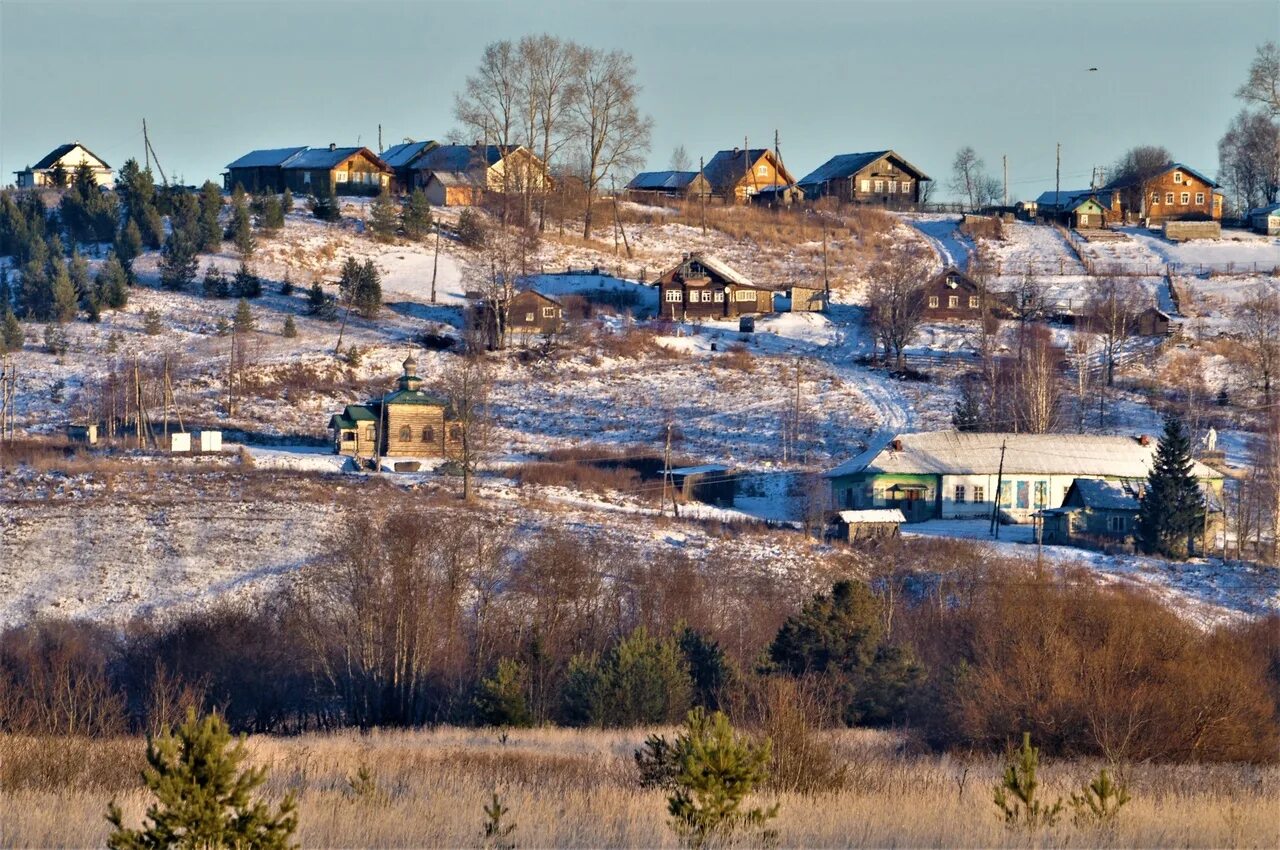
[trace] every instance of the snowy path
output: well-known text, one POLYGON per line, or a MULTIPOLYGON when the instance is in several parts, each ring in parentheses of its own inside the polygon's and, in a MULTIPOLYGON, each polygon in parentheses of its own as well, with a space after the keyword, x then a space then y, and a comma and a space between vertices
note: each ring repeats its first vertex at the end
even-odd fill
POLYGON ((924 218, 909 218, 908 222, 921 233, 938 255, 942 264, 963 269, 967 268, 972 251, 972 243, 959 232, 960 217, 955 216, 924 218))

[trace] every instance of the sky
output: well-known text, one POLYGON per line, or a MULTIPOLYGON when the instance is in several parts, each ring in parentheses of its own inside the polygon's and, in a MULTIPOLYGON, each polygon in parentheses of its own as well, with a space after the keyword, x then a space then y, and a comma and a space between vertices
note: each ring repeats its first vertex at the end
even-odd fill
POLYGON ((777 131, 784 163, 799 178, 834 154, 891 148, 935 178, 936 198, 945 198, 955 151, 971 144, 998 178, 1006 156, 1011 201, 1054 188, 1055 144, 1061 143, 1062 188, 1087 187, 1093 166, 1109 166, 1134 144, 1163 144, 1177 160, 1213 175, 1218 170, 1217 141, 1242 103, 1234 98, 1259 43, 1280 39, 1280 0, 772 0, 628 0, 531 0, 527 2, 356 0, 171 0, 167 2, 0 0, 0 184, 62 142, 79 140, 117 169, 130 156, 143 160, 142 119, 165 172, 188 183, 217 179, 227 163, 253 148, 363 144, 376 149, 380 123, 384 143, 444 137, 454 128, 453 99, 488 42, 544 32, 633 55, 642 89, 639 105, 655 121, 647 168, 667 169, 674 147, 682 144, 694 160, 740 144, 771 145, 777 131))

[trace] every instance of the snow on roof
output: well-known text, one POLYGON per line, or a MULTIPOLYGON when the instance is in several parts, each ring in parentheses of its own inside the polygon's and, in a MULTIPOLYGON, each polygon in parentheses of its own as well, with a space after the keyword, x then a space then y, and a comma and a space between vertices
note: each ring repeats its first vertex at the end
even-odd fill
POLYGON ((308 149, 285 162, 282 166, 287 169, 306 169, 333 168, 351 156, 365 149, 361 147, 336 147, 332 149, 324 148, 308 149))
POLYGON ((671 474, 683 476, 697 475, 713 473, 725 473, 729 471, 729 467, 717 464, 705 464, 705 465, 677 468, 670 470, 671 474))
POLYGON ((626 189, 645 190, 678 189, 686 187, 698 176, 698 172, 692 171, 655 171, 638 173, 627 185, 626 189))
POLYGON ((437 172, 467 172, 482 164, 492 166, 502 159, 501 147, 494 145, 480 146, 456 144, 439 145, 428 152, 414 165, 416 169, 437 172))
POLYGON ((1274 203, 1266 206, 1251 209, 1246 214, 1247 218, 1260 215, 1273 215, 1280 214, 1280 203, 1274 203))
POLYGON ((905 523, 905 517, 900 509, 865 509, 863 510, 847 510, 838 512, 839 519, 849 525, 864 523, 905 523))
POLYGON ((226 168, 247 168, 281 166, 295 156, 307 150, 306 146, 275 149, 260 149, 252 151, 229 164, 226 168))
POLYGON ((389 167, 396 168, 407 165, 427 149, 437 144, 433 140, 406 142, 392 146, 378 155, 389 167))
MULTIPOLYGON (((866 472, 884 474, 995 474, 1001 468, 1001 446, 1005 446, 1003 469, 1005 474, 1072 475, 1086 477, 1145 478, 1153 462, 1156 446, 1155 438, 1144 447, 1136 437, 1070 434, 1017 434, 938 431, 900 434, 878 447, 873 447, 826 473, 830 477, 866 472)), ((1199 462, 1194 462, 1193 473, 1197 478, 1222 478, 1221 474, 1199 462)))
POLYGON ((1074 209, 1087 201, 1090 197, 1095 197, 1103 208, 1110 208, 1112 204, 1112 192, 1096 189, 1076 189, 1074 190, 1050 190, 1042 193, 1036 200, 1037 206, 1044 207, 1074 209))
POLYGON ((890 155, 920 180, 931 180, 926 174, 890 149, 883 150, 836 155, 800 180, 796 185, 803 186, 816 186, 834 179, 848 178, 882 157, 890 155))
POLYGON ((1102 480, 1081 478, 1073 481, 1072 486, 1079 495, 1084 506, 1099 509, 1122 510, 1138 510, 1139 504, 1136 495, 1120 483, 1102 480))
POLYGON ((743 274, 716 256, 699 252, 693 252, 690 257, 728 282, 744 286, 756 288, 756 284, 743 274))

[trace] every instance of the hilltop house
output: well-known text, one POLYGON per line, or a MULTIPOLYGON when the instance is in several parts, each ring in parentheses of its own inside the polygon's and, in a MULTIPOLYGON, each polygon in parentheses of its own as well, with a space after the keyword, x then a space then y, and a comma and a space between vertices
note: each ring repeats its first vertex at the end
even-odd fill
POLYGON ((796 181, 771 149, 754 149, 746 150, 736 148, 717 152, 705 165, 703 172, 711 193, 730 203, 746 203, 757 193, 773 187, 784 187, 793 185, 796 181))
POLYGON ((1119 218, 1119 214, 1111 211, 1117 193, 1092 189, 1049 191, 1042 193, 1036 200, 1036 215, 1043 221, 1052 221, 1071 228, 1097 229, 1104 227, 1111 217, 1119 218))
POLYGON ((651 203, 667 199, 701 198, 711 195, 710 185, 701 173, 694 171, 657 171, 638 173, 625 187, 626 197, 631 200, 643 203, 651 203))
POLYGON ((421 186, 416 183, 416 176, 420 173, 413 167, 427 152, 439 146, 437 142, 429 140, 427 141, 410 141, 395 145, 379 153, 379 157, 393 172, 392 189, 397 192, 408 193, 421 186))
POLYGON ((281 165, 284 185, 296 194, 312 194, 320 184, 327 182, 333 194, 374 195, 390 185, 394 172, 375 154, 366 147, 338 147, 334 143, 325 148, 304 150, 281 165))
POLYGON ((496 145, 469 145, 450 144, 435 146, 416 159, 407 167, 413 172, 413 185, 423 187, 430 202, 435 205, 460 206, 478 204, 485 192, 545 192, 553 189, 553 182, 545 166, 539 158, 523 146, 503 148, 496 145))
POLYGON ((238 185, 245 191, 252 194, 263 193, 282 193, 285 187, 282 169, 284 164, 308 149, 303 146, 287 148, 254 150, 228 164, 224 173, 224 188, 230 192, 238 185))
MULTIPOLYGON (((1017 434, 940 431, 901 434, 824 473, 831 483, 833 505, 838 509, 899 508, 910 523, 939 518, 954 519, 990 517, 997 501, 1000 515, 1010 522, 1029 522, 1036 511, 1061 505, 1072 483, 1078 479, 1098 479, 1117 482, 1145 480, 1154 462, 1156 441, 1145 436, 1136 437, 1069 434, 1017 434)), ((1223 475, 1196 461, 1193 474, 1207 487, 1220 494, 1223 475)))
POLYGON ((468 313, 471 329, 485 337, 486 344, 493 348, 504 331, 502 323, 505 314, 505 331, 512 335, 527 338, 533 336, 549 337, 563 332, 565 325, 563 306, 558 299, 531 288, 514 293, 508 301, 506 309, 496 311, 492 299, 477 297, 468 313))
POLYGON ((416 375, 417 361, 410 355, 403 363, 404 372, 395 390, 361 405, 347 405, 341 413, 332 416, 329 423, 335 453, 360 459, 374 459, 384 457, 440 458, 458 456, 460 449, 460 436, 456 425, 450 423, 449 405, 446 401, 422 391, 422 379, 416 375))
POLYGON ((660 316, 671 320, 728 318, 774 312, 774 289, 754 283, 744 275, 721 260, 710 255, 695 252, 685 256, 681 263, 666 272, 658 278, 660 316))
POLYGON ((922 184, 932 180, 929 176, 892 150, 877 151, 837 155, 801 179, 797 184, 809 200, 825 197, 833 197, 845 202, 873 204, 897 208, 915 206, 922 200, 922 184))
POLYGON ((954 267, 947 267, 925 284, 920 296, 923 300, 921 315, 924 321, 957 321, 981 319, 983 314, 983 296, 981 287, 970 277, 954 267))
POLYGON ((1103 188, 1111 191, 1110 211, 1114 220, 1139 221, 1149 226, 1171 221, 1188 220, 1220 221, 1222 217, 1223 196, 1217 183, 1201 173, 1181 163, 1174 162, 1167 165, 1159 172, 1141 179, 1121 178, 1110 182, 1103 188))
POLYGON ((103 160, 77 141, 60 145, 33 165, 15 173, 17 188, 33 188, 69 185, 79 167, 83 164, 89 165, 97 185, 110 188, 115 184, 112 168, 103 160))

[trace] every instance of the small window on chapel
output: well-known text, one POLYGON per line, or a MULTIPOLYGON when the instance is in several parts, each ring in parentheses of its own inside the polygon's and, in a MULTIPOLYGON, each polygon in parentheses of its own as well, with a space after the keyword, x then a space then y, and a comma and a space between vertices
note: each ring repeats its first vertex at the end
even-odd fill
POLYGON ((412 431, 409 425, 403 425, 399 431, 399 439, 402 441, 407 442, 412 440, 412 431))
POLYGON ((433 426, 426 426, 422 429, 421 436, 422 442, 427 443, 433 443, 435 440, 434 430, 433 426))

